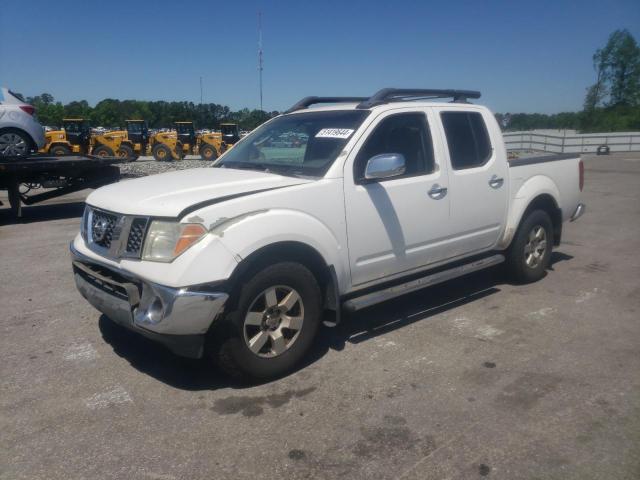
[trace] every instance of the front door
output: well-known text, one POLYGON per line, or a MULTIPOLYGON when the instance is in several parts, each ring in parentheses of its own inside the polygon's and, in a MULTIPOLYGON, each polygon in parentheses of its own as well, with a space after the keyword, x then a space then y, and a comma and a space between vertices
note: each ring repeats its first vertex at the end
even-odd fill
POLYGON ((441 158, 442 146, 440 141, 433 142, 434 135, 429 122, 430 108, 420 112, 399 110, 382 113, 370 126, 356 145, 345 165, 344 180, 345 202, 350 264, 353 285, 357 286, 398 275, 407 274, 442 259, 446 254, 447 235, 449 219, 449 203, 447 169, 441 158), (402 175, 372 182, 363 179, 367 162, 371 157, 385 153, 398 153, 404 156, 407 170, 402 175))

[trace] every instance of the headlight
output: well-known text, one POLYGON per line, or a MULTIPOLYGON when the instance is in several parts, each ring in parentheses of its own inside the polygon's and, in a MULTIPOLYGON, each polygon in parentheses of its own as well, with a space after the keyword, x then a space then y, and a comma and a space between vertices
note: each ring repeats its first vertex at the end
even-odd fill
POLYGON ((201 224, 185 224, 171 221, 153 220, 148 231, 144 245, 142 257, 143 260, 162 262, 170 262, 185 251, 191 246, 200 240, 208 232, 201 224))

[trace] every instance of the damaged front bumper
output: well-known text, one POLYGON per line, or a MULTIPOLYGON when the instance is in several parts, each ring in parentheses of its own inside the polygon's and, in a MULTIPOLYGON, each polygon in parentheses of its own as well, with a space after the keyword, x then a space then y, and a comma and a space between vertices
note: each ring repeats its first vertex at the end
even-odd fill
POLYGON ((162 344, 178 355, 193 358, 203 357, 205 337, 212 323, 223 311, 228 294, 220 291, 216 291, 214 286, 206 285, 178 288, 169 287, 144 280, 129 272, 106 265, 84 255, 75 249, 72 242, 70 247, 75 281, 78 289, 85 299, 114 322, 162 344))

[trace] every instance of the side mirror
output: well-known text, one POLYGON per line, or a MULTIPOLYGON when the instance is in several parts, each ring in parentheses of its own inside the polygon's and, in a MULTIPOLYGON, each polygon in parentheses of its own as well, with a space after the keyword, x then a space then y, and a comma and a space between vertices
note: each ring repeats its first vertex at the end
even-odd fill
POLYGON ((387 153, 377 155, 369 159, 367 163, 364 176, 365 180, 378 180, 398 176, 404 174, 406 169, 406 163, 404 155, 397 153, 387 153))

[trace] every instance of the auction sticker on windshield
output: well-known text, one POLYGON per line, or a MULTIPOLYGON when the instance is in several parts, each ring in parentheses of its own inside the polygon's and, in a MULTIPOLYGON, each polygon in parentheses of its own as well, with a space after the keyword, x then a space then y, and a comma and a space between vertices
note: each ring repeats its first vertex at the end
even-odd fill
POLYGON ((315 136, 317 138, 332 138, 347 139, 355 131, 352 129, 330 128, 324 128, 319 131, 315 136))

